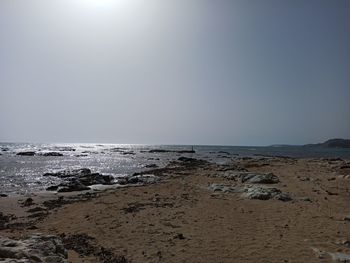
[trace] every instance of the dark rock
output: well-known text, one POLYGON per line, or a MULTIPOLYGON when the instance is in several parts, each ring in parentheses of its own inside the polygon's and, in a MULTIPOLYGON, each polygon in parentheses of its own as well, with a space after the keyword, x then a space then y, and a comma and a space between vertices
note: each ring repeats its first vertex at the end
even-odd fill
POLYGON ((146 168, 158 168, 158 165, 156 164, 149 164, 144 167, 146 168))
POLYGON ((26 151, 24 152, 19 152, 15 155, 22 156, 34 156, 36 153, 32 151, 26 151))
POLYGON ((36 208, 32 208, 27 211, 29 213, 35 213, 39 212, 48 211, 44 208, 40 207, 34 207, 36 208))
POLYGON ((57 147, 56 149, 59 151, 76 151, 76 149, 71 147, 67 147, 69 146, 65 147, 57 147))
POLYGON ((2 194, 1 192, 0 197, 8 197, 8 195, 6 194, 2 194))
POLYGON ((32 198, 28 198, 23 202, 23 206, 29 206, 34 205, 34 200, 32 198))
MULTIPOLYGON (((7 225, 10 221, 11 220, 15 217, 11 215, 6 215, 1 212, 0 213, 0 230, 8 228, 7 227, 7 225)), ((1 250, 1 246, 0 248, 1 250)), ((1 255, 0 257, 1 259, 1 255)))
POLYGON ((218 151, 218 154, 223 154, 230 155, 230 153, 225 151, 218 151))
POLYGON ((63 154, 62 153, 54 152, 49 152, 45 153, 39 155, 46 156, 63 156, 63 154))
POLYGON ((176 235, 175 234, 174 239, 178 239, 183 240, 185 239, 184 235, 181 233, 180 233, 176 235))
POLYGON ((285 202, 291 201, 292 199, 290 195, 285 193, 281 193, 277 195, 276 195, 275 199, 285 202))
POLYGON ((135 152, 131 151, 122 151, 121 154, 124 155, 135 155, 135 152))
POLYGON ((110 175, 104 175, 97 173, 92 173, 90 169, 86 168, 81 169, 69 170, 60 171, 55 173, 47 173, 42 176, 51 176, 58 177, 65 180, 59 185, 55 186, 51 186, 46 189, 49 191, 53 191, 58 190, 58 192, 82 191, 91 189, 88 186, 100 184, 105 185, 109 185, 114 184, 114 177, 110 175))
POLYGON ((48 191, 57 191, 59 186, 50 186, 45 189, 48 191))
POLYGON ((66 192, 81 191, 90 190, 90 187, 85 186, 85 185, 78 181, 70 181, 68 185, 64 187, 59 189, 58 192, 66 192))
POLYGON ((155 183, 159 181, 159 177, 152 175, 142 174, 144 175, 134 175, 123 178, 125 179, 125 181, 121 180, 117 183, 122 184, 151 184, 155 183))

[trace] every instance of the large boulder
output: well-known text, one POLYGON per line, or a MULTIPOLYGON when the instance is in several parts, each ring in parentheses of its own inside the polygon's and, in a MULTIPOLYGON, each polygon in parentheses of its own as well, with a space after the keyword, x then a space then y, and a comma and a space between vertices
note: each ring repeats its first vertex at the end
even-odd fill
POLYGON ((254 185, 250 185, 245 188, 245 192, 241 195, 244 197, 250 199, 267 200, 271 199, 275 199, 283 201, 289 201, 293 199, 287 194, 276 188, 269 187, 265 187, 254 185))
POLYGON ((61 238, 51 235, 34 235, 26 239, 20 240, 16 240, 3 237, 0 237, 0 262, 23 263, 41 262, 44 263, 68 263, 68 257, 67 252, 63 246, 61 238))

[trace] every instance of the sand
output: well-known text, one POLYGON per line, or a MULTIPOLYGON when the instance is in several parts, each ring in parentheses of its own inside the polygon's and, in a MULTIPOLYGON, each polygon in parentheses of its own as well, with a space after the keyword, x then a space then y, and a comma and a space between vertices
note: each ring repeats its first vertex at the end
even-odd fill
MULTIPOLYGON (((21 222, 32 222, 27 225, 19 227, 14 226, 0 230, 0 235, 18 238, 34 233, 53 234, 68 237, 88 237, 88 242, 93 248, 80 251, 76 248, 69 248, 69 262, 113 262, 104 260, 95 253, 102 248, 116 256, 123 256, 125 262, 334 262, 330 253, 350 253, 350 223, 345 217, 350 214, 350 195, 348 190, 350 185, 348 161, 324 159, 260 158, 256 159, 237 159, 227 166, 204 164, 185 165, 178 163, 165 170, 155 171, 162 179, 156 184, 120 188, 101 191, 96 194, 79 196, 71 203, 49 210, 39 217, 28 218, 27 209, 39 206, 44 200, 53 199, 63 196, 66 201, 71 197, 60 194, 48 196, 37 195, 33 198, 36 205, 22 208, 18 203, 18 198, 0 198, 1 211, 5 214, 16 214, 21 222), (237 169, 237 166, 253 172, 272 173, 279 177, 280 183, 268 186, 277 188, 293 197, 292 201, 286 202, 278 200, 252 200, 244 198, 241 193, 214 192, 207 187, 214 183, 235 186, 243 186, 240 182, 219 177, 226 170, 237 169)), ((76 244, 83 248, 87 245, 79 239, 76 244)))

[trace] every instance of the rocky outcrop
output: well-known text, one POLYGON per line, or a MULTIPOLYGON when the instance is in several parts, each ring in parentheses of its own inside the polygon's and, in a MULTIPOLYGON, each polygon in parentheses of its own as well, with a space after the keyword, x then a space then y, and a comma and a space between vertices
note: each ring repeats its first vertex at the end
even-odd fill
POLYGON ((258 185, 236 186, 220 184, 211 184, 208 188, 213 191, 215 192, 234 193, 242 193, 242 197, 249 199, 267 200, 274 199, 282 201, 291 201, 292 199, 290 195, 286 193, 282 193, 282 191, 276 188, 259 186, 258 185))
POLYGON ((82 169, 65 170, 53 173, 46 173, 42 176, 51 176, 60 178, 65 180, 64 182, 56 186, 51 186, 46 189, 49 191, 53 191, 58 190, 58 192, 65 192, 80 191, 89 190, 90 188, 89 186, 100 184, 105 185, 111 185, 115 183, 113 176, 107 175, 103 175, 99 173, 92 173, 90 169, 86 168, 80 168, 82 169))
POLYGON ((61 238, 51 235, 33 235, 26 239, 22 240, 16 240, 3 237, 0 238, 0 256, 1 262, 22 263, 42 262, 43 263, 67 263, 68 259, 67 252, 62 243, 61 238))

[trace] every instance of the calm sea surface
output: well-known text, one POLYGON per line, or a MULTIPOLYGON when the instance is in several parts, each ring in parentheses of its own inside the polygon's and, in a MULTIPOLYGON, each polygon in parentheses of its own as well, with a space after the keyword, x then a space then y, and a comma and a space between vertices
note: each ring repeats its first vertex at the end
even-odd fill
POLYGON ((159 149, 175 151, 182 150, 191 150, 191 146, 143 145, 99 144, 39 144, 17 143, 0 143, 0 193, 9 193, 18 194, 30 192, 42 191, 48 186, 59 183, 58 179, 50 177, 42 177, 44 173, 67 169, 84 168, 89 168, 93 171, 120 177, 131 174, 138 171, 144 170, 147 164, 156 164, 159 166, 165 166, 169 161, 174 160, 182 156, 205 159, 213 162, 222 163, 228 162, 233 159, 243 157, 251 157, 258 158, 264 156, 286 156, 300 158, 306 157, 309 158, 343 158, 350 159, 350 149, 336 149, 316 148, 294 147, 247 147, 225 146, 194 146, 195 153, 178 153, 174 152, 150 153, 149 151, 153 149, 159 149), (17 156, 17 152, 33 151, 37 154, 34 156, 17 156), (56 152, 63 154, 63 156, 42 156, 43 153, 56 152))

